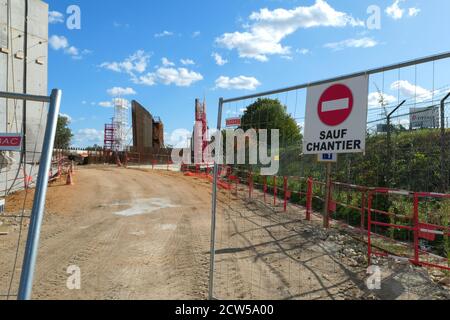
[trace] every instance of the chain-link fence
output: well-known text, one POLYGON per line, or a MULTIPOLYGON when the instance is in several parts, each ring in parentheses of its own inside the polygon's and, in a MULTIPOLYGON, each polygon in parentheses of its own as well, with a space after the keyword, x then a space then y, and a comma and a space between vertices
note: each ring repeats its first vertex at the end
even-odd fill
MULTIPOLYGON (((345 290, 355 290, 353 298, 368 295, 363 279, 359 276, 367 267, 367 258, 358 257, 348 262, 349 257, 321 232, 320 214, 325 211, 326 216, 354 231, 363 252, 367 250, 367 216, 375 213, 367 210, 368 190, 378 187, 409 190, 415 192, 448 192, 450 183, 450 128, 449 124, 450 110, 448 96, 450 89, 450 53, 377 69, 329 80, 233 99, 220 100, 219 128, 226 137, 226 131, 238 129, 256 131, 259 138, 263 129, 269 129, 268 147, 270 155, 271 142, 270 130, 279 129, 279 145, 271 160, 280 168, 276 174, 265 176, 261 174, 262 164, 249 165, 251 143, 232 149, 223 148, 224 159, 242 149, 247 150, 246 164, 227 164, 227 173, 217 178, 217 193, 213 193, 212 253, 210 296, 222 299, 248 298, 253 299, 304 299, 345 297, 345 290), (327 193, 326 168, 315 156, 302 154, 303 131, 308 88, 321 84, 336 82, 361 75, 369 75, 368 119, 365 154, 341 154, 332 168, 332 182, 327 193), (229 183, 230 189, 219 187, 222 182, 229 183), (303 223, 312 214, 311 223, 303 223), (325 209, 328 195, 330 205, 325 209), (227 123, 235 126, 227 128, 227 123)), ((377 210, 407 215, 408 204, 389 197, 377 203, 377 210)), ((446 208, 442 203, 443 199, 435 199, 436 208, 446 208)), ((441 241, 448 240, 444 232, 441 241)), ((410 237, 401 241, 415 241, 410 237)), ((439 254, 446 255, 442 249, 439 254)))

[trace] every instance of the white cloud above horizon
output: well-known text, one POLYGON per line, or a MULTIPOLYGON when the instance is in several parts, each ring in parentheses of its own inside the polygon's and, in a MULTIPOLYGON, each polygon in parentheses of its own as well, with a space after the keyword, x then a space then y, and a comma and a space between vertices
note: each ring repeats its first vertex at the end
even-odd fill
POLYGON ((185 65, 186 66, 191 65, 195 65, 195 61, 191 59, 180 59, 181 64, 185 65))
POLYGON ((192 132, 186 129, 183 128, 174 130, 171 134, 166 133, 165 136, 165 144, 173 147, 179 149, 186 148, 190 146, 190 141, 192 134, 192 132))
POLYGON ((57 11, 49 11, 48 14, 48 20, 49 24, 53 24, 64 23, 64 15, 61 13, 57 11))
POLYGON ((325 44, 324 47, 335 51, 339 51, 344 49, 347 48, 370 48, 374 47, 378 45, 378 42, 372 38, 368 37, 363 37, 365 38, 353 39, 347 39, 342 41, 330 43, 325 44))
POLYGON ((131 95, 135 95, 137 94, 135 90, 133 88, 129 87, 125 88, 121 87, 114 87, 109 89, 108 88, 107 92, 110 96, 117 97, 131 95))
POLYGON ((188 87, 197 82, 203 80, 203 76, 199 73, 189 70, 186 68, 160 67, 154 72, 149 73, 140 76, 132 80, 137 84, 145 85, 149 86, 153 86, 159 83, 165 85, 174 85, 180 87, 188 87))
POLYGON ((225 76, 221 76, 215 81, 216 87, 217 88, 230 90, 234 89, 235 90, 254 90, 262 84, 255 78, 254 77, 240 76, 232 78, 225 76))
POLYGON ((99 145, 103 145, 104 141, 104 131, 91 128, 86 128, 84 129, 80 129, 77 131, 75 133, 73 140, 75 146, 91 146, 95 144, 99 145))
POLYGON ((228 63, 228 60, 224 59, 221 55, 215 52, 213 53, 212 54, 213 59, 214 57, 215 63, 219 66, 223 66, 228 63))
POLYGON ((218 45, 229 50, 237 50, 240 57, 254 59, 263 62, 268 61, 270 55, 290 56, 291 48, 282 44, 282 41, 288 36, 300 29, 306 29, 316 27, 331 27, 364 26, 363 22, 354 18, 350 15, 346 13, 337 11, 324 0, 316 0, 314 5, 307 7, 300 6, 290 10, 281 8, 273 10, 265 8, 251 14, 249 18, 251 24, 244 26, 245 31, 241 32, 226 33, 222 35, 215 40, 218 45))
POLYGON ((174 33, 170 31, 164 30, 163 32, 154 34, 154 37, 157 38, 170 37, 174 35, 174 33))
POLYGON ((66 54, 72 57, 73 59, 78 60, 82 59, 83 55, 91 53, 91 51, 89 50, 84 50, 80 51, 77 47, 70 45, 70 44, 68 40, 65 36, 52 35, 49 39, 49 45, 53 50, 58 51, 62 51, 66 54))
POLYGON ((150 55, 143 50, 138 50, 133 54, 128 57, 123 61, 119 62, 104 62, 99 66, 102 68, 108 69, 108 70, 120 73, 126 73, 130 75, 134 76, 135 73, 142 73, 146 71, 150 59, 150 55))
POLYGON ((99 102, 98 104, 100 107, 107 108, 112 108, 113 106, 113 105, 112 101, 101 101, 103 102, 99 102))
MULTIPOLYGON (((395 1, 391 5, 387 7, 385 11, 387 15, 391 18, 395 20, 399 20, 403 18, 405 14, 406 10, 399 5, 404 2, 405 4, 406 0, 393 0, 395 1)), ((409 17, 414 17, 418 15, 421 11, 419 8, 414 7, 410 7, 407 12, 409 17)))
POLYGON ((169 58, 164 57, 161 59, 163 66, 167 67, 170 66, 175 66, 175 64, 168 59, 169 58))

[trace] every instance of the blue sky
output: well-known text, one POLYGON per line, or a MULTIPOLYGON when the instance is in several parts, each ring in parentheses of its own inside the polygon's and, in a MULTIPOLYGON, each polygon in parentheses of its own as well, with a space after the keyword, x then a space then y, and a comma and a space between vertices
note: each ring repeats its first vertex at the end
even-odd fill
MULTIPOLYGON (((72 119, 71 126, 75 134, 74 145, 85 146, 102 143, 103 126, 113 117, 113 109, 107 106, 115 95, 140 101, 153 115, 161 117, 165 125, 167 144, 180 144, 191 129, 194 121, 194 99, 206 97, 210 127, 216 127, 218 97, 233 97, 327 78, 442 52, 450 50, 448 39, 450 2, 442 0, 357 0, 271 0, 185 1, 177 0, 155 1, 133 0, 124 1, 48 0, 51 13, 49 36, 49 87, 63 89, 62 112, 72 119), (67 9, 71 5, 78 5, 81 10, 81 29, 70 30, 66 25, 67 9), (374 29, 367 26, 367 8, 372 5, 378 6, 381 12, 380 29, 374 29)), ((408 69, 375 76, 371 80, 371 93, 380 87, 391 105, 402 99, 413 99, 415 103, 433 98, 441 93, 437 88, 445 88, 450 84, 449 61, 421 66, 417 69, 408 69)), ((275 97, 288 105, 289 111, 303 125, 305 91, 275 97)), ((225 107, 225 117, 236 115, 250 100, 225 107)), ((371 117, 379 116, 380 110, 372 105, 371 117)))

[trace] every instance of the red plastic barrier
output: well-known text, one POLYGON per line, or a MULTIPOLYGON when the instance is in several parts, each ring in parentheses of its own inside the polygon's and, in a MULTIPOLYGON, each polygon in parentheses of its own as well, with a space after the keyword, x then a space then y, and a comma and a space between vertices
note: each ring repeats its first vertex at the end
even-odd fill
POLYGON ((410 231, 413 233, 413 244, 406 244, 412 247, 413 255, 407 259, 414 265, 437 268, 450 271, 447 259, 443 257, 438 257, 421 248, 420 239, 431 241, 436 240, 436 235, 446 236, 450 236, 450 228, 447 226, 440 226, 420 221, 420 199, 424 198, 443 199, 450 199, 450 195, 430 193, 412 193, 404 191, 392 190, 383 188, 374 190, 369 193, 367 213, 368 221, 368 260, 370 266, 373 255, 378 256, 389 256, 389 253, 375 252, 372 247, 372 237, 383 237, 372 232, 372 227, 377 226, 410 231), (400 220, 409 221, 409 225, 402 225, 391 223, 379 222, 371 216, 374 214, 380 214, 391 218, 394 214, 373 209, 373 199, 375 194, 394 195, 407 196, 413 199, 413 211, 412 216, 400 216, 400 220), (430 258, 432 255, 433 259, 424 262, 425 257, 430 258), (443 264, 437 264, 438 260, 443 261, 443 264))

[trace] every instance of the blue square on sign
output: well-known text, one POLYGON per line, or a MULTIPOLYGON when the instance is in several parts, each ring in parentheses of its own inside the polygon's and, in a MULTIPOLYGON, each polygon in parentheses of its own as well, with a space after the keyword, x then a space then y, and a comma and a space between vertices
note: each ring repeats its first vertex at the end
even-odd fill
POLYGON ((323 154, 323 160, 333 160, 334 156, 333 158, 333 154, 323 154))

